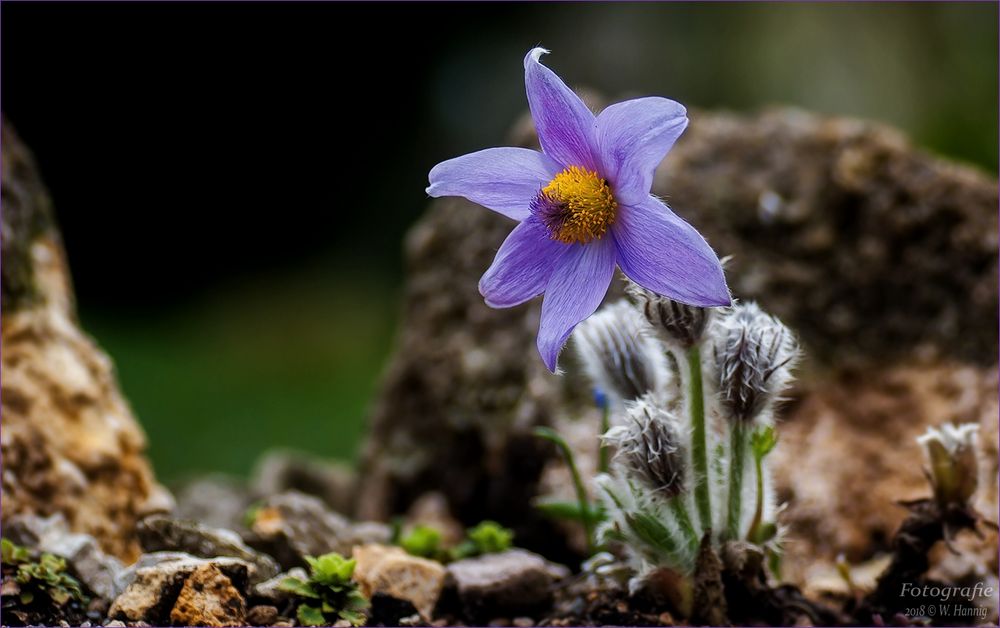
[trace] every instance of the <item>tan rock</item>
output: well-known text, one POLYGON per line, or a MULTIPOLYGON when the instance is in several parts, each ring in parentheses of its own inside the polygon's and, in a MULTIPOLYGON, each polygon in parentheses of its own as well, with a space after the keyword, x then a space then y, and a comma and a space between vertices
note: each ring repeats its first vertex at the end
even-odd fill
POLYGON ((229 578, 213 565, 207 564, 196 568, 187 579, 170 614, 171 624, 186 626, 237 626, 245 623, 246 615, 245 601, 233 585, 229 578))
POLYGON ((3 128, 3 240, 2 396, 3 430, 0 443, 3 459, 3 522, 15 514, 63 514, 73 531, 94 535, 104 550, 126 561, 134 560, 140 551, 134 532, 136 520, 147 513, 169 507, 172 499, 156 482, 145 454, 146 439, 118 387, 111 361, 78 326, 65 256, 51 216, 50 202, 28 152, 6 124, 3 128))
POLYGON ((357 561, 354 576, 362 593, 369 598, 376 593, 382 593, 392 597, 411 602, 423 619, 429 621, 445 582, 446 570, 440 563, 410 555, 400 548, 375 544, 369 544, 353 548, 353 558, 357 561))

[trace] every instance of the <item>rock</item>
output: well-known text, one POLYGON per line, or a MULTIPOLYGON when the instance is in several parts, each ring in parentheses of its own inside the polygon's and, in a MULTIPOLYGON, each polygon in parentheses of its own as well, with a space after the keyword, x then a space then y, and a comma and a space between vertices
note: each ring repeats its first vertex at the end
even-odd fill
POLYGON ((253 535, 250 544, 276 558, 283 568, 304 565, 304 556, 318 556, 332 551, 349 556, 354 545, 388 537, 389 533, 387 526, 370 522, 354 525, 346 517, 331 511, 319 498, 292 491, 266 498, 257 510, 251 527, 253 535))
POLYGON ((407 529, 420 525, 432 527, 441 533, 441 540, 442 546, 454 546, 461 542, 465 535, 465 529, 455 518, 450 511, 446 497, 439 492, 433 491, 424 494, 412 504, 405 517, 407 529))
POLYGON ((44 519, 35 515, 18 515, 10 518, 4 528, 4 536, 17 544, 35 548, 42 552, 47 552, 64 558, 74 575, 95 594, 106 599, 113 599, 121 591, 116 588, 116 581, 122 574, 124 567, 120 560, 103 552, 94 538, 90 535, 70 532, 64 517, 60 512, 44 519))
MULTIPOLYGON (((912 395, 881 437, 869 420, 883 420, 884 411, 858 407, 840 380, 853 379, 852 392, 866 399, 884 397, 885 373, 909 372, 935 390, 934 377, 953 382, 964 407, 981 408, 961 415, 986 416, 996 403, 997 289, 997 183, 995 177, 920 152, 884 125, 776 108, 753 116, 690 111, 691 124, 656 174, 652 193, 668 198, 674 210, 701 230, 720 256, 734 256, 726 269, 734 294, 780 316, 801 338, 806 352, 799 385, 778 424, 790 436, 776 451, 787 455, 774 479, 780 495, 788 497, 789 537, 820 541, 824 553, 842 544, 853 555, 869 557, 886 546, 886 532, 901 515, 891 503, 901 488, 888 464, 828 464, 823 497, 801 486, 795 461, 819 471, 791 442, 822 448, 820 433, 842 440, 846 452, 855 441, 866 462, 885 447, 910 451, 901 483, 918 489, 919 466, 907 440, 930 424, 954 419, 947 406, 930 401, 937 393, 912 395), (872 493, 840 509, 825 510, 819 527, 817 503, 847 505, 831 487, 858 487, 872 493), (804 511, 797 512, 797 496, 804 497, 804 511), (841 530, 821 539, 820 529, 841 530)), ((566 533, 548 530, 536 518, 530 504, 553 469, 561 467, 555 451, 529 435, 535 425, 548 424, 563 433, 591 429, 575 451, 581 469, 590 468, 597 415, 569 350, 560 359, 566 378, 547 374, 534 348, 540 301, 498 311, 484 305, 476 285, 513 225, 508 219, 459 198, 435 200, 407 237, 404 312, 397 346, 374 405, 358 495, 358 513, 380 519, 404 511, 427 490, 440 490, 466 526, 489 517, 514 528, 519 544, 564 559, 566 533)), ((529 125, 522 125, 512 144, 534 146, 529 125)), ((609 299, 617 298, 621 286, 615 282, 609 299)), ((816 460, 833 460, 816 448, 816 460)))
POLYGON ((162 515, 155 515, 141 520, 138 525, 138 534, 143 549, 148 552, 163 551, 178 551, 205 558, 222 557, 232 557, 242 559, 254 567, 251 573, 251 582, 259 582, 275 576, 280 570, 278 564, 270 557, 252 549, 245 544, 238 534, 229 530, 205 526, 193 521, 172 518, 162 515))
POLYGON ((177 517, 193 520, 209 526, 237 531, 241 533, 246 532, 245 517, 254 500, 242 479, 223 474, 213 473, 187 482, 176 492, 177 506, 174 512, 177 517))
POLYGON ((156 482, 145 454, 146 438, 118 388, 110 358, 78 327, 68 268, 49 199, 29 152, 4 120, 2 131, 2 263, 2 391, 3 430, 0 445, 4 464, 2 478, 2 523, 19 514, 49 515, 62 512, 72 530, 95 537, 102 550, 127 562, 135 559, 140 550, 134 534, 135 523, 141 516, 171 507, 170 495, 156 482))
POLYGON ((248 625, 255 626, 271 626, 278 621, 279 613, 276 607, 268 605, 258 605, 250 608, 246 615, 246 621, 248 625))
POLYGON ((345 464, 327 460, 300 451, 282 450, 274 450, 266 453, 256 464, 250 482, 250 490, 259 497, 267 497, 292 490, 318 497, 329 507, 335 511, 348 514, 353 511, 356 479, 354 470, 345 464))
POLYGON ((447 569, 450 580, 454 583, 465 616, 481 620, 499 616, 507 617, 531 614, 543 611, 551 605, 553 598, 552 586, 555 581, 569 576, 569 570, 562 566, 550 562, 538 555, 521 549, 513 549, 505 552, 461 560, 450 564, 447 569))
POLYGON ((304 568, 298 567, 294 567, 287 572, 279 574, 269 579, 254 585, 252 589, 252 597, 275 603, 284 602, 291 598, 292 594, 282 589, 281 584, 286 578, 293 577, 303 581, 308 579, 308 575, 304 568))
POLYGON ((245 624, 246 612, 244 599, 229 579, 213 564, 205 564, 196 568, 186 580, 170 613, 170 620, 173 625, 190 626, 239 626, 245 624))
POLYGON ((138 561, 123 572, 116 585, 122 592, 113 602, 108 613, 109 618, 130 621, 149 621, 155 625, 163 625, 170 620, 170 614, 173 604, 189 576, 200 567, 211 565, 226 577, 239 591, 246 590, 252 566, 241 559, 223 557, 211 559, 204 559, 177 552, 155 552, 142 555, 138 561))
POLYGON ((354 547, 353 558, 357 561, 354 576, 362 593, 367 597, 371 598, 377 593, 411 603, 424 620, 429 621, 440 596, 445 580, 446 570, 440 563, 410 555, 398 547, 373 544, 354 547))

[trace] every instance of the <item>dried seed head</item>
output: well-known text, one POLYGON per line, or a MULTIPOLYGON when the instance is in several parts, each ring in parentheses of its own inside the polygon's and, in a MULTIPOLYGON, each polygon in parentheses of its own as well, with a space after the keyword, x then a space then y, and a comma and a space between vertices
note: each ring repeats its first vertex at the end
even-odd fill
POLYGON ((725 411, 734 419, 750 421, 782 393, 791 379, 791 369, 799 355, 798 345, 792 333, 776 317, 766 314, 753 302, 737 305, 713 327, 713 354, 717 370, 721 403, 725 411))
POLYGON ((646 396, 628 406, 625 424, 610 429, 601 439, 617 448, 614 461, 624 469, 627 475, 634 477, 653 493, 666 498, 673 497, 683 492, 686 475, 680 423, 672 414, 657 405, 651 396, 646 396))
POLYGON ((956 426, 947 422, 938 428, 932 427, 916 440, 924 449, 929 468, 928 474, 937 502, 943 506, 953 505, 965 506, 975 493, 978 483, 978 470, 976 450, 976 439, 979 425, 969 423, 956 426))
POLYGON ((643 315, 650 325, 661 337, 666 342, 686 350, 700 342, 712 314, 712 310, 684 304, 659 295, 644 288, 628 280, 626 291, 635 301, 643 315))
POLYGON ((665 385, 668 371, 664 358, 641 315, 627 301, 620 301, 605 307, 579 325, 574 332, 575 346, 586 370, 595 387, 607 394, 622 400, 636 399, 649 392, 658 390, 665 385))

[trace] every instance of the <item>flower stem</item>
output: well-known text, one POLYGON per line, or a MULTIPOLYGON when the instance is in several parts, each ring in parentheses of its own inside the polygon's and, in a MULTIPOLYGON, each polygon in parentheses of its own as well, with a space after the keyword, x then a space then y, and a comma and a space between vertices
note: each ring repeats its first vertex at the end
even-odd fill
POLYGON ((686 507, 682 500, 679 496, 669 500, 669 505, 680 528, 693 552, 697 553, 699 542, 699 538, 697 533, 694 528, 686 507))
MULTIPOLYGON (((599 449, 599 456, 598 471, 601 473, 607 473, 609 469, 609 465, 610 453, 609 448, 601 439, 599 449)), ((602 408, 601 425, 601 435, 603 436, 610 428, 610 411, 609 406, 606 402, 602 408)))
POLYGON ((752 542, 757 542, 760 527, 762 520, 762 516, 764 496, 763 476, 762 465, 763 456, 755 456, 756 488, 756 502, 753 519, 746 538, 752 542))
POLYGON ((556 444, 569 469, 575 490, 587 541, 587 547, 588 555, 594 555, 594 541, 592 512, 585 488, 575 462, 571 448, 562 436, 550 428, 544 427, 537 427, 534 431, 535 435, 550 441, 556 444))
POLYGON ((731 434, 730 450, 731 460, 730 464, 727 537, 731 539, 737 539, 739 535, 739 528, 742 506, 742 486, 744 473, 745 445, 745 438, 746 430, 742 423, 737 419, 731 423, 730 436, 731 434))
POLYGON ((707 439, 704 404, 700 348, 696 345, 688 351, 689 395, 692 429, 691 455, 696 477, 694 489, 695 499, 702 530, 707 531, 712 527, 707 450, 707 439))

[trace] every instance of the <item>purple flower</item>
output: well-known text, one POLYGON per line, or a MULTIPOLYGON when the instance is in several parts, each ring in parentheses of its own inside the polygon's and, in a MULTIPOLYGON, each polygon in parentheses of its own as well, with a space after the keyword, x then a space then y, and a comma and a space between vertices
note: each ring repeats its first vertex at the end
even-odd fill
POLYGON ((486 149, 443 162, 431 169, 427 191, 431 197, 462 196, 519 222, 500 248, 493 263, 480 280, 479 288, 487 304, 496 308, 514 307, 544 293, 537 345, 546 367, 555 372, 558 354, 575 326, 594 312, 604 298, 617 265, 634 282, 655 293, 686 304, 705 307, 730 305, 730 296, 719 259, 699 233, 650 193, 654 171, 687 125, 686 109, 676 102, 655 96, 630 100, 607 107, 596 117, 558 76, 538 61, 547 50, 535 47, 524 59, 527 98, 543 152, 511 147, 486 149))

